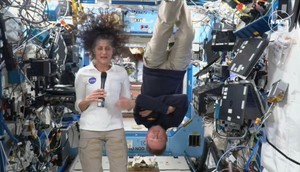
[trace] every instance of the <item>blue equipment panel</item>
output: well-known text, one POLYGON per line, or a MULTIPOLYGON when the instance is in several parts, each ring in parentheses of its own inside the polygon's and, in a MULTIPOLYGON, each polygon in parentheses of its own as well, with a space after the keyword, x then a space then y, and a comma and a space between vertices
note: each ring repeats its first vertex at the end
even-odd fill
POLYGON ((132 157, 136 155, 141 155, 145 156, 150 155, 146 150, 146 139, 147 131, 126 131, 126 137, 128 148, 128 153, 129 157, 132 157))
POLYGON ((151 10, 129 10, 124 13, 124 17, 125 31, 131 34, 137 34, 148 35, 152 35, 153 31, 153 27, 157 17, 157 11, 151 10))
POLYGON ((172 129, 171 131, 167 132, 168 136, 167 148, 166 149, 165 155, 176 156, 183 156, 198 157, 202 156, 204 148, 204 140, 205 142, 204 135, 203 120, 201 119, 203 118, 198 115, 194 114, 190 120, 188 121, 182 126, 176 129, 172 129))
POLYGON ((80 0, 80 3, 95 4, 97 3, 97 0, 80 0))
POLYGON ((258 19, 248 24, 244 27, 240 29, 237 29, 234 33, 237 37, 245 39, 245 38, 249 38, 252 36, 261 36, 266 32, 272 29, 270 28, 273 27, 273 29, 276 25, 271 23, 271 18, 276 16, 272 16, 273 12, 277 9, 278 3, 278 1, 276 0, 275 1, 270 8, 266 14, 258 19))
POLYGON ((41 30, 34 28, 29 30, 28 31, 28 32, 30 36, 31 37, 35 37, 34 39, 40 44, 44 45, 49 39, 50 37, 50 33, 48 31, 44 31, 42 32, 41 30))
POLYGON ((48 2, 48 8, 45 9, 45 13, 47 13, 48 20, 51 21, 56 21, 58 19, 60 12, 61 8, 59 4, 59 2, 55 1, 51 2, 48 2))
POLYGON ((19 84, 24 82, 25 81, 25 77, 21 70, 22 69, 17 68, 19 69, 15 69, 7 72, 8 82, 10 84, 19 84))
POLYGON ((193 43, 198 43, 200 44, 204 42, 206 40, 204 39, 210 40, 211 38, 211 34, 212 30, 210 25, 204 25, 200 27, 196 27, 195 30, 195 34, 194 38, 193 43))
MULTIPOLYGON (((151 154, 146 151, 146 139, 147 131, 125 131, 127 144, 128 148, 128 155, 129 157, 133 157, 137 155, 142 156, 150 156, 151 154)), ((106 155, 106 151, 107 150, 103 149, 103 155, 106 155)))

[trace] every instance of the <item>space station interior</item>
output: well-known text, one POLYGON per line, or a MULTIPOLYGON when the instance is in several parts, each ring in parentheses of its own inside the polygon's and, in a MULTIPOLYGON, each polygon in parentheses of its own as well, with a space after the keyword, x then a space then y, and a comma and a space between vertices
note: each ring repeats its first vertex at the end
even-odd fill
MULTIPOLYGON (((195 34, 192 46, 192 60, 185 74, 183 83, 183 94, 187 95, 189 103, 184 119, 179 126, 170 128, 166 131, 168 139, 164 153, 156 157, 147 151, 146 140, 147 128, 135 122, 132 109, 122 111, 124 127, 128 150, 128 158, 127 171, 132 172, 146 171, 151 172, 165 171, 176 172, 186 171, 199 172, 300 172, 300 116, 298 112, 300 101, 300 89, 299 50, 300 31, 299 27, 300 17, 300 5, 298 0, 184 0, 190 10, 195 34)), ((79 35, 92 18, 101 13, 113 14, 115 20, 124 25, 124 32, 129 38, 124 48, 113 56, 112 63, 125 68, 129 76, 131 97, 134 101, 140 93, 143 80, 143 53, 152 35, 160 4, 164 1, 171 3, 177 0, 0 0, 0 93, 1 97, 0 126, 0 172, 83 172, 80 161, 78 144, 80 140, 80 113, 75 108, 76 97, 74 83, 77 71, 90 63, 90 55, 83 47, 82 41, 79 35)), ((103 171, 110 171, 107 155, 104 148, 102 161, 103 171)), ((169 43, 175 42, 171 36, 169 43)))

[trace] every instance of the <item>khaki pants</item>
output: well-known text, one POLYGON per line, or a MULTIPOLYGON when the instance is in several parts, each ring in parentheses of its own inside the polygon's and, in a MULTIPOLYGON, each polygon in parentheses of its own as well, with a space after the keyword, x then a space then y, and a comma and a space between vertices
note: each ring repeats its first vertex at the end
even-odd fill
POLYGON ((192 24, 190 11, 188 9, 186 4, 186 0, 177 0, 174 2, 168 2, 162 1, 160 5, 157 19, 154 28, 153 35, 150 41, 147 45, 146 50, 144 56, 144 63, 148 68, 159 69, 163 69, 176 70, 183 71, 187 69, 191 61, 192 55, 192 42, 194 38, 194 30, 192 24), (178 28, 174 36, 175 42, 173 46, 170 50, 170 52, 167 52, 168 41, 172 34, 175 24, 178 28))
POLYGON ((82 166, 83 172, 103 172, 102 163, 102 153, 103 145, 105 145, 106 152, 109 160, 110 172, 127 172, 128 154, 128 150, 125 135, 124 129, 117 129, 119 130, 105 131, 94 131, 80 130, 79 153, 80 161, 82 166))

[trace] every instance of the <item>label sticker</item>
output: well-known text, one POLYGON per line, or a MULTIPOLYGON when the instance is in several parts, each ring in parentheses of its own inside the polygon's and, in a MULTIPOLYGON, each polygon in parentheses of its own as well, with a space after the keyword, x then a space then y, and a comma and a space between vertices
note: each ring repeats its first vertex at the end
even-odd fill
POLYGON ((94 84, 96 82, 96 78, 95 77, 91 77, 90 79, 89 77, 89 82, 90 84, 94 84))

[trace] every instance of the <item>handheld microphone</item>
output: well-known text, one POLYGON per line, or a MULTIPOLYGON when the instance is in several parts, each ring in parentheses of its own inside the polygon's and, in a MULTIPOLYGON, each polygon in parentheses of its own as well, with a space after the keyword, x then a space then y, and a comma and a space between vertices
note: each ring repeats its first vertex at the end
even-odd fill
MULTIPOLYGON (((105 72, 101 72, 101 83, 100 88, 103 89, 104 89, 105 85, 105 82, 107 77, 107 73, 105 72)), ((99 98, 103 100, 101 101, 99 101, 97 105, 99 107, 104 107, 105 101, 105 99, 103 98, 99 98)))
POLYGON ((105 82, 107 77, 107 73, 105 72, 101 72, 101 89, 104 89, 105 85, 105 82))

